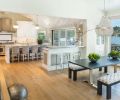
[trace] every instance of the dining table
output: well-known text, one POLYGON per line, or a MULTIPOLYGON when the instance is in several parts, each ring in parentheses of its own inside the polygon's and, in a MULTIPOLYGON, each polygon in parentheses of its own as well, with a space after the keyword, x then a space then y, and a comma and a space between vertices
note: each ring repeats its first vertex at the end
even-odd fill
POLYGON ((98 61, 94 63, 90 62, 90 60, 86 58, 87 59, 79 59, 72 61, 68 61, 68 66, 69 68, 70 64, 74 64, 75 65, 80 66, 89 70, 89 81, 88 81, 90 85, 94 86, 92 87, 98 87, 94 84, 93 75, 93 70, 96 69, 100 69, 100 71, 103 67, 104 69, 104 73, 107 73, 108 69, 107 71, 108 67, 114 66, 114 72, 118 71, 117 70, 117 69, 116 65, 119 64, 120 64, 120 59, 113 59, 107 56, 102 56, 98 61))

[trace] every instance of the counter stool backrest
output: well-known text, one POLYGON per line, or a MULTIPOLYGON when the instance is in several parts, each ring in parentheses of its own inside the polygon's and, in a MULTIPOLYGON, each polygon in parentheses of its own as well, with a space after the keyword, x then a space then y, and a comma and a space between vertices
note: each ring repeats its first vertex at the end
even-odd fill
POLYGON ((42 46, 38 46, 38 52, 42 52, 43 47, 42 46))
POLYGON ((29 46, 23 46, 22 49, 22 53, 24 54, 28 54, 29 52, 29 46))
POLYGON ((19 54, 20 53, 19 48, 20 47, 12 47, 12 54, 19 54))
POLYGON ((30 47, 32 48, 32 53, 38 53, 38 46, 37 45, 35 46, 30 47))
POLYGON ((80 59, 81 55, 81 53, 79 52, 75 52, 73 56, 74 60, 80 59))

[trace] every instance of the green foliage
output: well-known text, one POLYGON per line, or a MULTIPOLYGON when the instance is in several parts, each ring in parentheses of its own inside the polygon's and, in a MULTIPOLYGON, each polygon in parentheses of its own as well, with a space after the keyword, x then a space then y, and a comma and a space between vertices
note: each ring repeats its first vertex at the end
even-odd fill
POLYGON ((108 55, 109 57, 116 58, 120 58, 120 52, 116 50, 112 50, 108 55))
POLYGON ((38 37, 37 38, 38 44, 42 44, 45 39, 45 37, 44 33, 38 33, 38 37))
POLYGON ((45 38, 45 37, 44 33, 38 33, 38 40, 42 40, 42 42, 45 38))
POLYGON ((113 26, 114 32, 115 33, 120 33, 120 27, 119 26, 115 26, 114 28, 113 26))
POLYGON ((91 62, 95 62, 99 60, 100 59, 100 55, 95 53, 90 53, 88 56, 88 57, 91 62))

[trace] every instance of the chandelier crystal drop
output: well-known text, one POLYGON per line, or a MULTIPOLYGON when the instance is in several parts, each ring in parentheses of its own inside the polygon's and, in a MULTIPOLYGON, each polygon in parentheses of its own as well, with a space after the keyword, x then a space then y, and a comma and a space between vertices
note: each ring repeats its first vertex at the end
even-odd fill
MULTIPOLYGON (((108 17, 106 11, 104 6, 104 16, 103 15, 99 24, 98 26, 97 24, 95 31, 96 29, 96 34, 103 36, 111 36, 113 33, 113 29, 110 17, 108 17)), ((105 0, 104 1, 104 5, 105 7, 105 0)))

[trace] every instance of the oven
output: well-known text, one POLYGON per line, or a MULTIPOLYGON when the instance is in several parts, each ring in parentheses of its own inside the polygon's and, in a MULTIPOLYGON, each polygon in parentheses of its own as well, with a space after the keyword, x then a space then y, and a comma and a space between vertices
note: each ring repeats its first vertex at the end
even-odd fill
POLYGON ((5 55, 5 46, 1 45, 3 46, 0 46, 0 55, 5 55))

